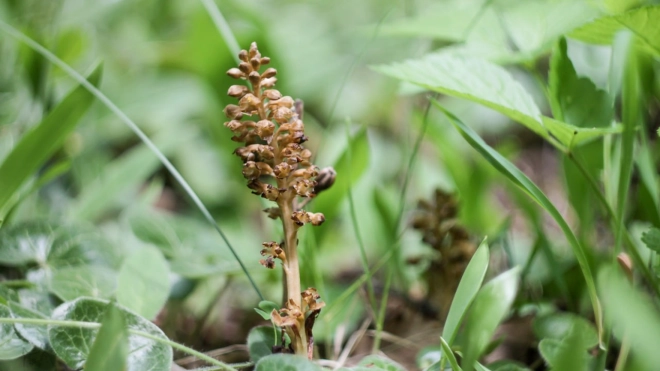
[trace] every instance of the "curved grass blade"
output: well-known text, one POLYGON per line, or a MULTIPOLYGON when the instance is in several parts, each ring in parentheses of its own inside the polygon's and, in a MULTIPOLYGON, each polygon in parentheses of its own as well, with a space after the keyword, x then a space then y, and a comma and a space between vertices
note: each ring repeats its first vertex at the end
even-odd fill
POLYGON ((458 331, 462 320, 480 288, 485 276, 489 263, 489 248, 485 238, 471 259, 460 281, 446 319, 442 334, 442 338, 446 340, 448 344, 452 344, 458 331))
POLYGON ((449 119, 462 136, 466 139, 471 146, 475 149, 499 171, 515 184, 522 189, 536 202, 549 213, 562 230, 571 247, 579 265, 586 284, 593 309, 596 323, 601 341, 603 332, 602 309, 597 294, 594 280, 584 247, 580 243, 564 218, 543 192, 523 172, 483 141, 480 136, 437 102, 433 101, 437 108, 441 110, 449 119))
MULTIPOLYGON (((16 193, 28 178, 32 176, 52 155, 62 144, 67 137, 71 133, 94 100, 93 96, 83 86, 79 86, 70 93, 35 127, 24 135, 0 165, 0 220, 2 220, 13 204, 16 193)), ((88 85, 93 86, 99 83, 102 69, 99 65, 89 77, 88 85)))
POLYGON ((453 371, 462 371, 462 370, 458 364, 457 360, 450 347, 446 340, 442 337, 440 338, 442 350, 442 358, 446 358, 449 362, 450 366, 452 367, 453 371))
POLYGON ((71 67, 43 46, 8 24, 0 20, 0 30, 19 41, 25 44, 43 56, 56 66, 60 68, 73 79, 79 83, 101 102, 134 132, 138 137, 156 156, 183 189, 203 215, 206 220, 212 225, 221 237, 247 277, 253 288, 261 300, 264 300, 263 296, 257 286, 252 277, 224 233, 217 224, 208 210, 188 183, 174 166, 139 127, 103 93, 71 67))
POLYGON ((200 0, 207 11, 217 29, 231 52, 233 57, 237 64, 241 62, 238 56, 240 50, 241 50, 236 38, 223 15, 213 0, 200 0))

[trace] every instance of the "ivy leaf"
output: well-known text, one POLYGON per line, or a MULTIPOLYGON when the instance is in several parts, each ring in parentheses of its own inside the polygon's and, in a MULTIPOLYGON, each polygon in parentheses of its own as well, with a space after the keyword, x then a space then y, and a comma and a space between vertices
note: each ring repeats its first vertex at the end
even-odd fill
POLYGON ((125 321, 123 315, 117 307, 111 303, 108 307, 103 317, 103 321, 92 347, 87 361, 84 367, 84 371, 121 371, 126 370, 128 351, 128 333, 125 321))
POLYGON ((50 291, 64 301, 70 301, 82 296, 102 298, 107 299, 111 297, 115 290, 117 277, 117 273, 108 267, 100 266, 80 265, 82 266, 66 267, 54 270, 49 283, 50 291))
POLYGON ((556 313, 537 318, 534 322, 533 327, 534 332, 537 338, 541 339, 548 338, 560 340, 566 338, 573 331, 583 338, 580 343, 585 344, 585 350, 598 344, 598 337, 597 332, 593 324, 584 318, 580 316, 570 313, 556 313))
POLYGON ((376 355, 369 355, 361 360, 358 364, 358 366, 362 366, 368 368, 379 370, 390 371, 407 371, 402 366, 395 362, 389 359, 376 355))
POLYGON ((320 371, 323 369, 314 363, 303 357, 285 354, 274 354, 262 358, 256 363, 255 371, 320 371))
MULTIPOLYGON (((66 363, 70 368, 77 369, 83 367, 90 353, 89 344, 93 343, 97 336, 99 330, 86 328, 62 327, 51 325, 48 329, 49 340, 56 355, 66 363)), ((172 359, 172 348, 160 342, 139 336, 131 333, 128 338, 128 344, 129 353, 126 371, 169 371, 172 359)), ((52 316, 53 320, 63 320, 99 323, 103 317, 108 302, 98 299, 80 298, 73 301, 67 302, 55 309, 52 316)), ((124 308, 116 306, 123 316, 129 330, 141 331, 153 336, 167 340, 167 338, 159 328, 144 318, 124 308)))
POLYGON ((168 264, 161 252, 154 247, 146 246, 127 257, 119 272, 117 292, 117 301, 121 304, 146 318, 151 319, 155 317, 168 299, 170 290, 168 264))
MULTIPOLYGON (((18 358, 28 353, 33 349, 33 345, 20 338, 16 333, 13 324, 9 323, 2 323, 0 326, 0 360, 6 360, 18 358)), ((11 311, 6 305, 0 305, 0 318, 11 318, 11 311)))
MULTIPOLYGON (((47 327, 38 325, 22 324, 18 323, 13 326, 23 338, 35 346, 43 350, 50 350, 47 331, 47 327)), ((15 302, 9 302, 9 307, 13 318, 21 318, 44 319, 48 318, 43 314, 28 308, 26 308, 15 302)))
POLYGON ((644 244, 650 249, 660 254, 660 229, 654 227, 643 233, 641 239, 644 244))
MULTIPOLYGON (((276 335, 273 327, 267 326, 259 326, 250 330, 247 341, 250 357, 250 361, 255 362, 259 361, 260 359, 273 353, 272 347, 277 343, 276 335)), ((281 330, 277 329, 278 334, 281 330)))

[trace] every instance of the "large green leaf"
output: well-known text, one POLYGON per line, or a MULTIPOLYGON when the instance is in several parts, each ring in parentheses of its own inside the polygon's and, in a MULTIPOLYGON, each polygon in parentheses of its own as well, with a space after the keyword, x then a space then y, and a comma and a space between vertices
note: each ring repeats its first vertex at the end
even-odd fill
POLYGON ((620 342, 625 335, 629 342, 632 356, 646 367, 642 369, 653 370, 660 364, 660 353, 657 346, 660 342, 660 314, 652 299, 647 294, 632 286, 628 280, 621 272, 619 267, 613 265, 600 270, 598 277, 598 287, 604 309, 609 321, 614 324, 614 335, 620 342))
POLYGON ((584 341, 584 337, 580 334, 578 329, 571 329, 566 337, 562 340, 552 339, 543 339, 539 344, 539 350, 546 363, 550 366, 552 370, 561 371, 559 370, 585 371, 589 370, 588 366, 589 356, 587 352, 587 347, 584 341))
POLYGON ((577 127, 610 127, 613 113, 612 101, 607 92, 598 89, 588 77, 579 77, 568 55, 566 40, 562 38, 556 46, 553 52, 550 64, 549 81, 549 91, 551 98, 551 104, 554 116, 561 121, 577 127))
POLYGON ((274 354, 261 358, 256 365, 255 371, 322 371, 321 367, 303 357, 284 354, 274 354))
MULTIPOLYGON (((24 182, 36 173, 62 144, 66 137, 71 133, 94 100, 93 96, 83 87, 78 87, 70 93, 43 119, 41 123, 25 134, 0 165, 0 220, 0 224, 4 218, 16 193, 24 182)), ((99 65, 89 77, 89 81, 94 84, 99 84, 102 68, 99 65)))
MULTIPOLYGON (((69 367, 76 369, 81 368, 85 363, 90 353, 89 344, 93 343, 97 336, 99 329, 63 327, 55 325, 49 325, 48 330, 49 340, 54 351, 69 367)), ((158 371, 169 371, 172 359, 172 348, 160 342, 133 334, 128 337, 129 351, 127 371, 141 371, 145 370, 158 371)), ((102 319, 108 302, 96 299, 82 298, 73 301, 64 303, 53 312, 52 319, 59 320, 77 321, 99 323, 102 319)), ((168 340, 161 330, 149 321, 128 310, 118 306, 121 313, 129 330, 140 331, 159 338, 168 340)))
POLYGON ((508 314, 511 306, 517 294, 520 269, 516 267, 499 275, 484 285, 475 298, 468 316, 466 320, 463 365, 464 370, 469 371, 473 369, 474 365, 491 340, 496 328, 499 324, 508 314))
POLYGON ((366 170, 369 164, 369 146, 368 133, 366 128, 361 128, 357 133, 352 136, 346 149, 337 161, 333 166, 337 174, 335 183, 331 188, 321 193, 314 201, 314 209, 324 214, 327 220, 332 220, 337 214, 342 200, 348 195, 348 187, 354 185, 366 170))
POLYGON ((0 263, 13 266, 24 266, 35 264, 42 268, 65 267, 91 263, 95 262, 112 264, 112 249, 105 240, 94 231, 89 229, 55 224, 43 221, 39 222, 26 222, 5 227, 0 230, 0 263))
MULTIPOLYGON (((22 324, 18 323, 14 325, 19 334, 26 340, 38 348, 45 350, 50 350, 48 339, 47 330, 45 326, 22 324)), ((44 319, 48 318, 43 314, 23 306, 15 302, 9 302, 9 307, 13 318, 23 318, 44 319)))
POLYGON ((436 102, 434 101, 435 105, 444 112, 458 131, 468 142, 473 147, 499 171, 515 184, 526 192, 529 196, 549 213, 560 227, 568 241, 577 260, 584 278, 593 309, 599 334, 602 334, 602 312, 596 291, 595 284, 585 249, 580 243, 568 224, 561 214, 544 193, 521 171, 514 165, 482 140, 479 135, 436 102))
POLYGON ((111 297, 114 292, 117 285, 117 272, 105 266, 80 265, 53 269, 49 282, 49 290, 54 294, 64 301, 70 301, 82 296, 93 297, 107 299, 111 297))
MULTIPOLYGON (((23 340, 17 335, 13 325, 10 323, 2 323, 0 326, 0 360, 14 359, 22 356, 30 352, 33 348, 32 344, 23 340)), ((9 308, 4 305, 0 305, 0 318, 11 318, 11 313, 9 308)))
POLYGON ((427 89, 449 95, 464 98, 484 105, 504 114, 526 126, 538 134, 545 138, 548 134, 542 123, 540 111, 530 94, 503 68, 485 60, 447 55, 430 55, 421 59, 405 61, 388 65, 383 65, 372 67, 377 71, 392 77, 421 86, 427 89))
POLYGON ((573 31, 570 36, 579 40, 590 43, 608 45, 612 43, 615 35, 621 30, 626 28, 636 35, 642 42, 646 48, 656 54, 660 54, 660 27, 657 26, 660 22, 660 5, 637 8, 630 10, 622 14, 599 18, 573 31))
POLYGON ((117 292, 117 299, 119 303, 148 319, 153 319, 158 313, 166 302, 170 292, 169 275, 169 266, 161 252, 154 247, 146 246, 127 257, 119 272, 117 292))
POLYGON ((568 152, 578 146, 589 142, 597 138, 610 134, 617 134, 623 132, 623 126, 619 124, 609 127, 599 127, 587 128, 579 127, 567 124, 549 117, 543 116, 542 120, 545 126, 554 138, 558 139, 561 144, 565 147, 563 151, 568 152))
POLYGON ((462 276, 454 297, 443 329, 442 336, 450 346, 453 342, 463 319, 480 288, 486 273, 489 263, 489 248, 485 239, 479 247, 471 259, 462 276))
POLYGON ((124 317, 118 308, 111 303, 106 310, 104 315, 101 327, 93 343, 87 360, 84 366, 84 371, 117 371, 126 370, 128 354, 128 333, 124 317))

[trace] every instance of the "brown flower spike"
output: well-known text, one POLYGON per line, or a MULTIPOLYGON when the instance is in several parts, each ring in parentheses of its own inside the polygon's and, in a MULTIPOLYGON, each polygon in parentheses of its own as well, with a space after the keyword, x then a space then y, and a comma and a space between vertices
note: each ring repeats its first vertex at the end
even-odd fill
POLYGON ((301 292, 297 243, 297 230, 305 224, 320 225, 326 220, 323 214, 306 212, 300 208, 318 193, 330 187, 336 175, 331 167, 321 171, 311 163, 312 153, 302 145, 306 140, 302 118, 302 103, 282 94, 274 88, 277 71, 273 68, 267 68, 261 73, 262 67, 270 63, 270 59, 262 56, 253 42, 248 51, 243 50, 239 53, 240 65, 227 71, 230 77, 247 81, 247 85, 231 85, 227 95, 238 99, 238 104, 227 105, 223 112, 230 119, 224 124, 234 133, 232 140, 245 144, 234 152, 244 163, 242 172, 252 193, 274 202, 278 205, 264 210, 270 218, 282 220, 284 235, 283 243, 269 242, 263 243, 261 264, 270 269, 275 268, 275 260, 280 260, 283 268, 286 291, 285 307, 272 313, 273 321, 288 334, 291 340, 291 352, 312 358, 313 348, 312 325, 324 304, 313 287, 301 292), (299 198, 306 199, 299 204, 299 198))

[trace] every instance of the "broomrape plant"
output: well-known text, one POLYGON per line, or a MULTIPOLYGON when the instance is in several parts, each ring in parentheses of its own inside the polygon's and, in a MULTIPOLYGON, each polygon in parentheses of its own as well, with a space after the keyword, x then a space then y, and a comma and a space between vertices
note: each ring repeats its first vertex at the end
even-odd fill
POLYGON ((272 241, 263 243, 261 264, 270 269, 275 268, 275 260, 280 260, 284 274, 285 292, 284 306, 278 310, 273 310, 271 314, 273 322, 287 334, 292 343, 282 351, 307 356, 310 360, 313 355, 313 340, 312 329, 316 318, 325 304, 314 287, 301 291, 299 258, 298 253, 298 229, 306 224, 321 225, 325 220, 324 214, 307 212, 302 209, 313 197, 333 184, 336 172, 331 168, 320 170, 311 162, 312 152, 302 145, 306 140, 302 118, 302 103, 282 94, 274 88, 277 71, 273 68, 259 69, 270 63, 270 58, 262 56, 253 41, 248 51, 242 50, 238 56, 241 61, 238 68, 232 68, 227 72, 230 77, 247 81, 247 85, 231 85, 227 94, 239 100, 238 105, 227 105, 224 112, 230 120, 224 124, 234 133, 232 140, 245 144, 234 152, 244 163, 242 172, 252 193, 274 202, 278 206, 264 209, 269 218, 281 220, 285 239, 281 242, 272 241))

